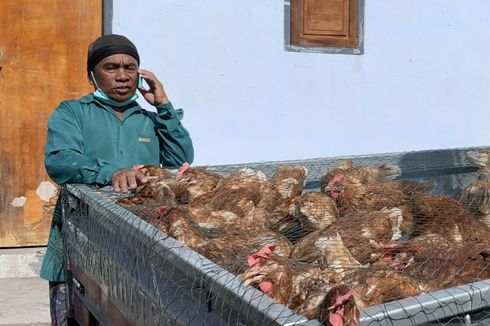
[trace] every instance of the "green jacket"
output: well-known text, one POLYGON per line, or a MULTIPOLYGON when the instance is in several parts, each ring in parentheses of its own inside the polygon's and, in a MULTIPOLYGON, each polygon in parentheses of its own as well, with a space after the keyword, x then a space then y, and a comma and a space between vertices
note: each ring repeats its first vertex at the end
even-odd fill
MULTIPOLYGON (((63 101, 53 112, 48 122, 48 131, 45 152, 45 165, 49 176, 58 184, 75 183, 106 185, 110 183, 112 175, 117 170, 141 164, 161 165, 168 167, 179 167, 185 162, 192 163, 194 154, 192 142, 188 132, 180 122, 183 116, 183 110, 175 110, 170 102, 156 107, 157 112, 150 112, 143 109, 136 103, 125 111, 121 121, 111 108, 95 99, 90 93, 78 100, 63 101)), ((54 213, 48 243, 41 270, 41 278, 52 281, 65 281, 65 269, 62 239, 60 235, 62 229, 61 214, 54 213)))

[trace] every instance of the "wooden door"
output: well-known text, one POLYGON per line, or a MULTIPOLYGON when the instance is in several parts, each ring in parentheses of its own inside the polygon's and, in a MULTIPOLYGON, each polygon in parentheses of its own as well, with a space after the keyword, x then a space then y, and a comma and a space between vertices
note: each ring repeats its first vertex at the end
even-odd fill
POLYGON ((78 97, 92 90, 87 80, 86 71, 86 58, 87 48, 91 41, 102 34, 102 0, 0 0, 0 111, 0 194, 0 247, 12 247, 42 245, 46 244, 50 226, 52 205, 56 197, 56 184, 47 176, 44 166, 44 151, 47 123, 50 114, 60 101, 78 97))

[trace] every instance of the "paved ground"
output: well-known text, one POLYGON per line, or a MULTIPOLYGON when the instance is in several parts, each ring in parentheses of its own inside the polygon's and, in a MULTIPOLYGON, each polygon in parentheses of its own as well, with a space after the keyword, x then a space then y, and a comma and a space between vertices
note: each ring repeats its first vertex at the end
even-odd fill
POLYGON ((0 326, 10 325, 14 326, 27 325, 50 325, 49 301, 48 296, 48 282, 42 279, 37 276, 44 251, 44 248, 29 248, 25 249, 0 249, 0 326))
POLYGON ((49 305, 48 294, 48 282, 39 278, 5 278, 0 280, 0 325, 50 325, 49 305))

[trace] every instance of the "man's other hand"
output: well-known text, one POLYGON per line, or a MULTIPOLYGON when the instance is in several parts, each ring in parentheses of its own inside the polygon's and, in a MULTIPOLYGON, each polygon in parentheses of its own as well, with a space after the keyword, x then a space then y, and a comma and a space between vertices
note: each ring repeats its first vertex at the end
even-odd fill
POLYGON ((112 176, 112 184, 114 192, 120 192, 127 193, 129 190, 133 191, 140 185, 144 184, 148 182, 148 178, 142 171, 134 169, 123 169, 115 172, 112 176))

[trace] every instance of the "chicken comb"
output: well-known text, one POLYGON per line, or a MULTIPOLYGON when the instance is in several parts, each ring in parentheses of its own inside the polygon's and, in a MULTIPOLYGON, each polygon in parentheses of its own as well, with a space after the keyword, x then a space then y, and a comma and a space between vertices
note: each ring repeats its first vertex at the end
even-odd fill
POLYGON ((131 170, 134 171, 139 171, 146 165, 134 165, 131 170))
POLYGON ((261 249, 256 253, 247 257, 247 262, 249 266, 252 266, 256 264, 260 259, 261 258, 268 258, 270 253, 271 254, 274 250, 278 246, 274 243, 264 247, 261 249))
POLYGON ((344 175, 339 173, 340 174, 336 174, 328 183, 328 186, 331 186, 338 182, 340 182, 344 179, 344 175))
POLYGON ((264 281, 259 284, 259 289, 264 293, 265 293, 271 290, 272 288, 272 283, 269 281, 264 281))
POLYGON ((337 298, 335 304, 328 308, 328 310, 333 311, 337 310, 338 308, 343 306, 346 303, 354 298, 354 294, 351 290, 344 295, 337 298))
POLYGON ((186 171, 189 169, 190 165, 188 162, 186 162, 178 169, 177 176, 182 176, 185 172, 186 171))
POLYGON ((164 214, 168 208, 168 206, 163 205, 155 209, 155 214, 158 216, 160 216, 164 214))

